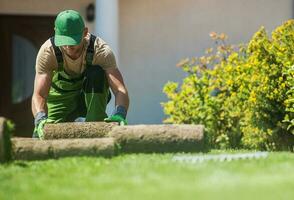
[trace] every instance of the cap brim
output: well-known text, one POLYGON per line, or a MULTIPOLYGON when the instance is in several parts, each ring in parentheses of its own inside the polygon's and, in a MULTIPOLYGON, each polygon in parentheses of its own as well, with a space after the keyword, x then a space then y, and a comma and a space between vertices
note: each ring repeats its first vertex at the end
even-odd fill
POLYGON ((82 39, 82 34, 78 34, 78 35, 69 36, 61 35, 55 35, 54 40, 56 46, 74 45, 79 45, 82 39))

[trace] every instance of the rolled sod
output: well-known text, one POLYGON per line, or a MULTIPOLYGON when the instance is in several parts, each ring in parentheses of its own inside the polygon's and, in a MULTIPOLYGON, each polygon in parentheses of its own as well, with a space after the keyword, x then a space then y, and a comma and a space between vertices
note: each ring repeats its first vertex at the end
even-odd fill
POLYGON ((120 151, 127 153, 153 153, 176 152, 196 152, 204 150, 204 126, 200 125, 135 125, 131 126, 122 126, 114 127, 109 134, 111 137, 115 138, 115 142, 120 146, 120 151))
POLYGON ((42 160, 46 159, 66 157, 75 156, 97 156, 110 157, 115 154, 115 147, 113 138, 104 138, 82 139, 71 139, 49 140, 43 140, 27 138, 11 138, 12 145, 11 152, 11 156, 13 160, 42 160))
POLYGON ((115 124, 108 124, 101 122, 46 124, 45 129, 46 139, 51 138, 55 140, 43 140, 28 138, 14 138, 10 139, 10 134, 7 127, 7 123, 4 118, 0 118, 0 161, 6 161, 11 159, 20 160, 38 160, 74 156, 102 156, 109 157, 119 153, 154 153, 177 152, 193 152, 204 151, 205 146, 204 139, 204 126, 200 125, 141 125, 119 126, 115 124), (63 139, 59 139, 63 137, 67 138, 80 137, 85 137, 87 138, 63 139), (89 138, 92 137, 104 137, 105 136, 108 138, 89 138))
POLYGON ((81 138, 100 138, 104 137, 111 131, 113 127, 118 126, 118 124, 116 123, 94 122, 71 122, 69 123, 45 124, 44 129, 44 140, 57 139, 81 138))

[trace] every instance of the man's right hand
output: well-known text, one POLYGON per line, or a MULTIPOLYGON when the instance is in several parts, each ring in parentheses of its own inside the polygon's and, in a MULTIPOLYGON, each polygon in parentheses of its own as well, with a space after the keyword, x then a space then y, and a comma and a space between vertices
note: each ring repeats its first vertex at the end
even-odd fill
POLYGON ((45 112, 41 111, 37 113, 35 117, 34 124, 35 122, 35 127, 33 135, 33 137, 37 137, 38 138, 43 139, 44 136, 43 131, 44 126, 47 120, 47 114, 45 112))

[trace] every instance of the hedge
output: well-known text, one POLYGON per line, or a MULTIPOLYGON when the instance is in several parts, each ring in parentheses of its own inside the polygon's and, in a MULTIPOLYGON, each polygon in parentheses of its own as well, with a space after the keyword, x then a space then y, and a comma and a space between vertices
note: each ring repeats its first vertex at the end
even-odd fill
POLYGON ((189 124, 205 124, 209 144, 214 148, 244 148, 264 150, 293 150, 294 136, 294 42, 294 20, 289 20, 274 30, 269 36, 263 26, 257 31, 247 44, 231 45, 227 44, 227 36, 223 34, 211 33, 210 35, 216 47, 208 49, 202 57, 186 58, 176 65, 182 68, 187 74, 182 83, 167 82, 162 91, 167 95, 168 101, 161 104, 167 117, 164 123, 189 124))

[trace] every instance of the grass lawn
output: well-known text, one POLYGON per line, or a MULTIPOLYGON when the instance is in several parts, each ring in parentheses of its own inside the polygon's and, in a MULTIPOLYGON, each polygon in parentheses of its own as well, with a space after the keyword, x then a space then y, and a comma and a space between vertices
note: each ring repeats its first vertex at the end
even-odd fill
MULTIPOLYGON (((138 199, 167 200, 198 199, 288 199, 294 199, 294 154, 286 152, 279 152, 277 153, 270 153, 268 157, 255 160, 238 160, 229 162, 207 161, 200 163, 189 164, 172 161, 174 154, 132 154, 115 157, 110 159, 104 158, 82 157, 69 158, 54 160, 27 162, 22 162, 16 161, 9 164, 0 165, 0 200, 13 199, 29 200, 36 199, 101 199, 109 200, 116 199, 123 200, 138 199)), ((214 151, 209 154, 217 154, 222 152, 214 151)))

